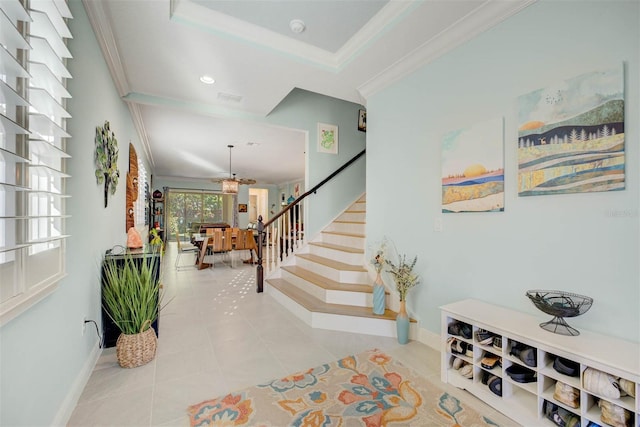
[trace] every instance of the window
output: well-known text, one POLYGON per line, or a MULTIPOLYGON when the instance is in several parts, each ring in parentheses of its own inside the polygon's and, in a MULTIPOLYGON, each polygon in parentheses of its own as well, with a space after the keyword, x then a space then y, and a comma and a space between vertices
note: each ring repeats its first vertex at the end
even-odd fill
POLYGON ((55 289, 59 280, 64 276, 65 202, 66 160, 68 156, 65 151, 69 135, 66 131, 66 121, 70 116, 66 110, 66 100, 71 97, 66 88, 66 79, 71 77, 66 68, 65 62, 71 55, 64 40, 71 37, 66 21, 72 17, 65 0, 31 0, 27 9, 20 0, 1 0, 0 5, 0 79, 0 325, 5 323, 30 307, 55 289))
POLYGON ((194 224, 205 223, 226 223, 230 225, 234 225, 234 216, 235 196, 226 194, 195 190, 189 191, 183 191, 168 189, 166 198, 167 204, 167 222, 169 226, 169 236, 174 237, 176 233, 185 234, 189 234, 192 230, 194 224))

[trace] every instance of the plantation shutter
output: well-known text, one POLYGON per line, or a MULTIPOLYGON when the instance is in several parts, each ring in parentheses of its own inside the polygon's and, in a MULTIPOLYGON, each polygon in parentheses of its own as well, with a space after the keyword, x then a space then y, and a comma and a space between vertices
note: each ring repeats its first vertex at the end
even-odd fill
POLYGON ((65 173, 66 145, 70 136, 66 131, 66 121, 70 116, 66 109, 66 102, 71 96, 66 88, 66 79, 71 78, 65 62, 72 57, 65 43, 71 36, 66 20, 73 18, 65 0, 1 0, 0 7, 0 324, 4 324, 55 290, 58 282, 64 276, 65 230, 65 181, 69 176, 65 173))

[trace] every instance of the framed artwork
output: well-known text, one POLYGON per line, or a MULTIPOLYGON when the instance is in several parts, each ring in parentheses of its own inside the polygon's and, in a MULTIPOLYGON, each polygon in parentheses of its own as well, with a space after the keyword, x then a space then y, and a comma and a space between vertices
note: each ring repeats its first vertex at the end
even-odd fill
POLYGON ((527 196, 621 190, 625 188, 625 143, 623 66, 614 69, 590 72, 529 93, 518 98, 518 196, 527 196))
POLYGON ((499 118, 477 124, 450 132, 444 136, 442 146, 442 213, 471 212, 504 212, 504 148, 503 119, 499 118))
POLYGON ((294 197, 298 198, 300 195, 300 185, 298 182, 294 187, 294 197))
POLYGON ((321 153, 338 154, 338 127, 335 125, 326 124, 322 123, 318 123, 318 138, 317 151, 321 153))
POLYGON ((240 213, 244 213, 248 212, 248 208, 247 204, 238 204, 238 212, 240 213))
POLYGON ((361 131, 366 132, 366 110, 362 109, 360 109, 358 115, 358 130, 361 131))

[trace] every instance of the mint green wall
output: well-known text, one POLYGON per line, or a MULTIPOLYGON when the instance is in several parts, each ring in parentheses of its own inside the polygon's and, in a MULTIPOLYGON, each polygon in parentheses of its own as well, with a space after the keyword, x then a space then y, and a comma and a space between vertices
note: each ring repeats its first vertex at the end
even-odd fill
POLYGON ((88 325, 86 334, 82 336, 82 322, 85 317, 100 321, 99 264, 105 249, 126 243, 125 222, 125 179, 128 168, 128 145, 130 141, 134 143, 139 158, 146 159, 140 144, 127 107, 119 98, 80 0, 73 0, 69 2, 74 19, 69 23, 74 39, 70 41, 69 47, 74 57, 68 66, 73 77, 69 82, 69 92, 74 96, 68 106, 72 117, 67 128, 73 137, 68 146, 72 158, 68 162, 68 173, 73 177, 67 181, 67 189, 72 198, 67 201, 67 213, 73 216, 67 222, 67 231, 72 237, 67 240, 67 275, 56 292, 0 329, 0 425, 51 425, 55 421, 66 421, 84 384, 81 377, 82 369, 93 369, 92 353, 98 341, 94 326, 88 325), (119 143, 119 157, 120 181, 115 195, 109 198, 108 208, 104 208, 102 186, 96 184, 93 159, 95 127, 102 124, 108 119, 119 143))
MULTIPOLYGON (((358 109, 363 107, 353 103, 295 88, 263 121, 268 124, 303 130, 308 133, 308 148, 306 153, 308 182, 306 189, 313 187, 365 148, 365 133, 357 130, 358 109), (317 153, 317 122, 338 125, 339 149, 337 155, 317 153)), ((314 195, 309 196, 308 220, 305 229, 311 239, 360 195, 365 192, 365 174, 366 166, 365 155, 327 184, 314 195)), ((167 185, 171 187, 202 188, 220 189, 220 185, 186 181, 160 177, 154 180, 154 189, 167 185)), ((279 209, 282 186, 275 191, 270 191, 269 200, 279 209)), ((247 203, 248 193, 242 191, 242 185, 238 203, 247 203)), ((293 184, 284 186, 287 199, 293 192, 293 184)))
POLYGON ((527 289, 561 289, 591 296, 596 301, 589 313, 568 322, 574 326, 640 342, 639 229, 639 100, 640 4, 636 1, 605 1, 573 2, 543 1, 533 4, 515 16, 368 99, 367 184, 367 239, 372 242, 386 235, 395 242, 400 252, 419 256, 417 268, 424 282, 408 296, 408 308, 427 330, 440 332, 439 305, 462 299, 475 298, 537 315, 541 321, 551 318, 538 311, 524 295, 527 289), (625 191, 518 198, 516 190, 517 170, 517 97, 551 83, 599 68, 621 66, 625 63, 626 112, 626 187, 625 191), (504 117, 505 161, 505 213, 441 214, 440 158, 442 137, 446 132, 497 117, 504 117), (443 232, 434 232, 435 218, 442 218, 443 232))
MULTIPOLYGON (((365 148, 365 133, 357 131, 358 109, 363 107, 356 104, 321 95, 300 89, 295 89, 266 117, 269 123, 308 131, 307 168, 308 179, 305 191, 313 187, 365 148), (338 125, 339 146, 338 155, 317 152, 317 122, 338 125)), ((324 186, 314 195, 309 196, 308 220, 305 229, 311 239, 360 195, 365 192, 365 184, 366 156, 364 156, 324 186)))

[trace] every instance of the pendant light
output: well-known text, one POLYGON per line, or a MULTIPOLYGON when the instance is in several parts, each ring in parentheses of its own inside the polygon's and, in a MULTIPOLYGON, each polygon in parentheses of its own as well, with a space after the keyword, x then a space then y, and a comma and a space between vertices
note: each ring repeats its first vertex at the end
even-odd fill
POLYGON ((231 145, 228 145, 229 151, 229 178, 224 180, 222 183, 222 192, 225 194, 237 194, 239 187, 239 183, 232 174, 231 169, 231 149, 235 146, 231 145))

